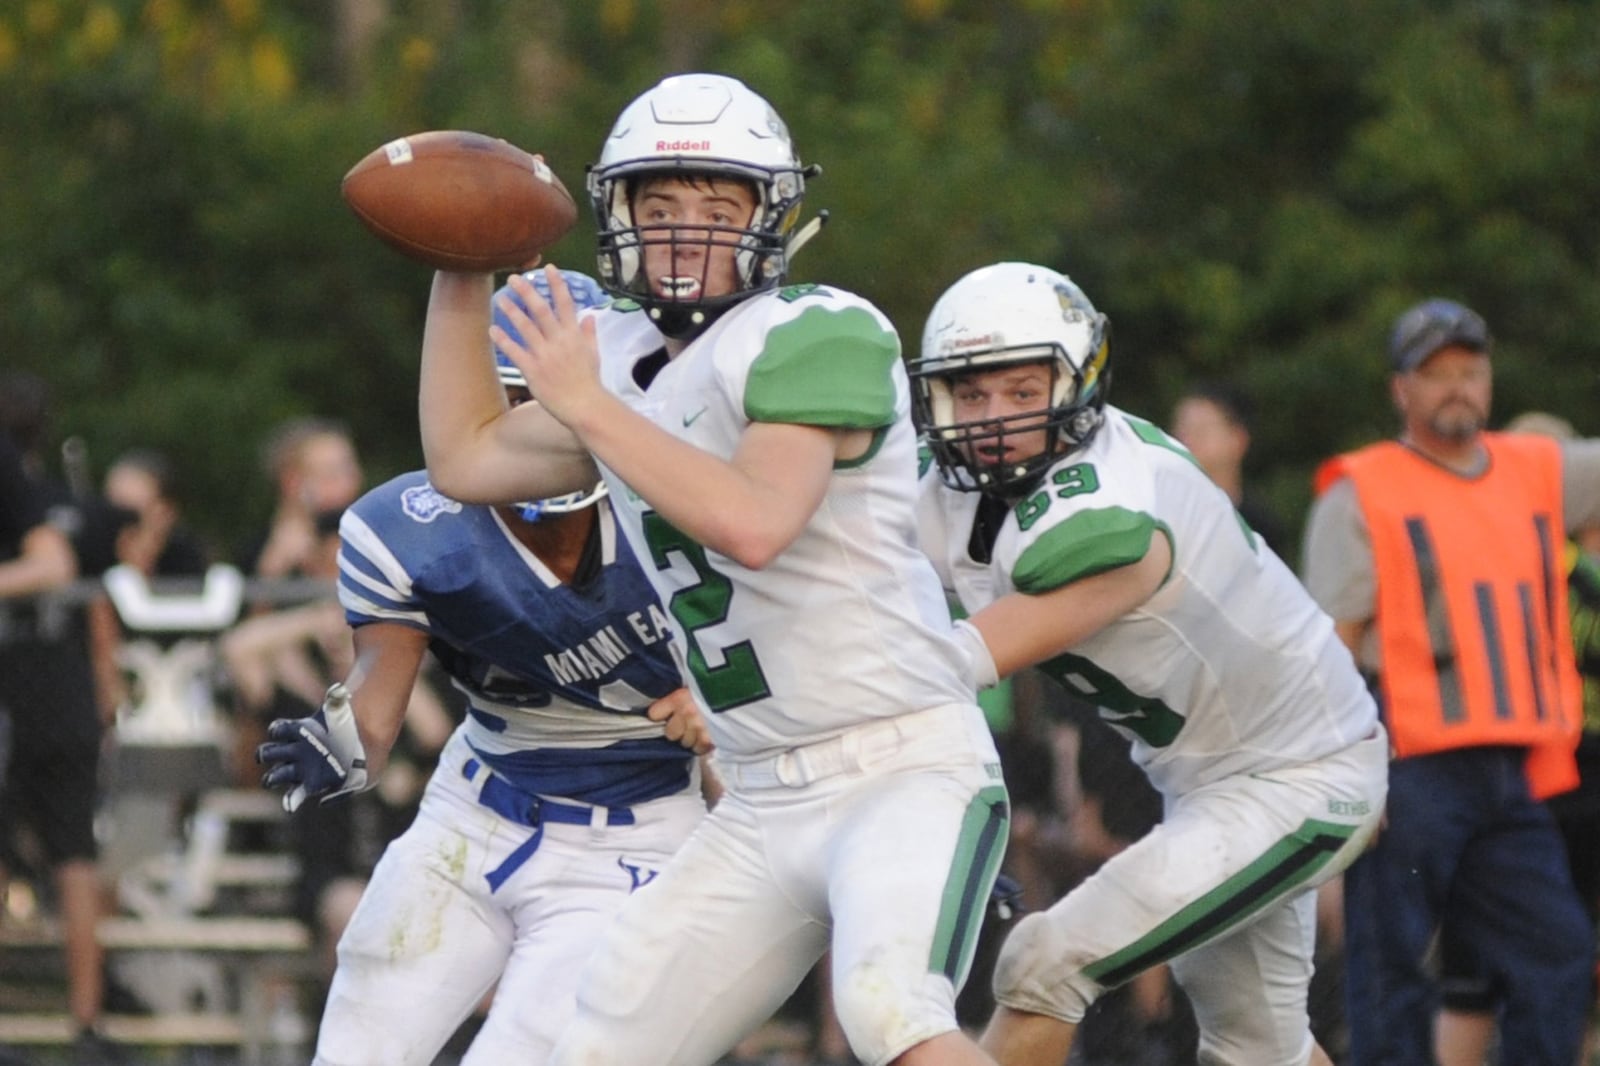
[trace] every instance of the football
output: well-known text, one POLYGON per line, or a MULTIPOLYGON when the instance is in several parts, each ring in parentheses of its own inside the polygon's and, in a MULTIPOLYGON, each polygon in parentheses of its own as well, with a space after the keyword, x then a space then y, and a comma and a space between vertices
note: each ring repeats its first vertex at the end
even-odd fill
POLYGON ((374 234, 404 256, 438 269, 472 272, 511 270, 527 264, 567 233, 576 222, 577 208, 573 197, 543 159, 501 139, 469 131, 444 130, 423 132, 393 140, 367 154, 346 173, 341 185, 342 196, 359 220, 374 234))

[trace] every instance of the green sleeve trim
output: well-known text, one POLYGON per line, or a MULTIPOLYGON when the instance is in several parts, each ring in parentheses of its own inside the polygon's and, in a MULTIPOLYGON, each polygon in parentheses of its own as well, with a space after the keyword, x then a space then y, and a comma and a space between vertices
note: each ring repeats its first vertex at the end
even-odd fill
POLYGON ((1022 552, 1014 569, 1013 584, 1022 593, 1040 594, 1095 575, 1137 562, 1149 552, 1153 534, 1161 527, 1151 515, 1118 507, 1081 511, 1046 531, 1022 552))
POLYGON ((744 394, 745 413, 752 421, 790 423, 840 428, 873 429, 890 425, 894 421, 896 400, 892 369, 900 355, 898 338, 867 310, 859 307, 840 309, 815 306, 769 332, 764 349, 751 367, 744 394))
POLYGON ((837 460, 833 465, 833 470, 848 470, 858 468, 867 464, 881 449, 888 436, 890 427, 884 426, 874 429, 868 446, 860 456, 846 460, 837 460))

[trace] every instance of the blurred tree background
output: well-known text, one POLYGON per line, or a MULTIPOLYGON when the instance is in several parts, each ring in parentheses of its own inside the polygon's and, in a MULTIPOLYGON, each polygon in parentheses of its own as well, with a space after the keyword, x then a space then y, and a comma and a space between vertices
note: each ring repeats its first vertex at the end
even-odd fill
MULTIPOLYGON (((824 166, 807 203, 833 217, 795 272, 861 291, 885 309, 914 350, 931 300, 960 273, 994 259, 1033 259, 1070 272, 1114 321, 1115 403, 1162 422, 1180 390, 1200 377, 1232 379, 1257 399, 1255 479, 1270 501, 1299 525, 1314 464, 1329 453, 1392 433, 1383 348, 1391 318, 1413 300, 1438 293, 1482 310, 1497 334, 1498 420, 1537 405, 1600 434, 1600 189, 1600 12, 1579 0, 1349 0, 1341 4, 1285 4, 1278 0, 821 0, 791 6, 738 0, 14 0, 0 8, 0 346, 6 366, 37 371, 55 387, 55 434, 85 439, 96 467, 131 444, 165 448, 180 464, 191 518, 224 553, 266 519, 272 493, 258 451, 271 426, 296 413, 340 417, 354 427, 372 482, 421 463, 415 423, 416 362, 429 276, 364 233, 337 196, 343 171, 380 142, 426 128, 476 128, 544 153, 576 194, 615 112, 665 73, 708 68, 745 78, 786 116, 805 159, 824 166)), ((549 258, 592 270, 588 218, 549 258)))

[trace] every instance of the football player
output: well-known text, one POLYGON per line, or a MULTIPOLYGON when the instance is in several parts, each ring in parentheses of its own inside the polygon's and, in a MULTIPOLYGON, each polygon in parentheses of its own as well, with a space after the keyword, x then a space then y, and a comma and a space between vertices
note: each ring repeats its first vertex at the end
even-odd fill
POLYGON ((997 1009, 981 1043, 1005 1066, 1064 1061, 1083 1013, 1099 994, 1166 961, 1192 1000, 1201 1032, 1200 1061, 1278 1066, 1329 1062, 1310 1034, 1306 1002, 1313 957, 1314 888, 1349 864, 1377 827, 1386 789, 1387 745, 1373 702, 1330 621, 1182 446, 1160 429, 1106 403, 1110 374, 1107 321, 1069 278, 1039 265, 1002 263, 968 273, 942 294, 927 322, 920 356, 909 365, 915 409, 933 459, 917 506, 921 540, 991 656, 984 682, 1035 664, 1101 711, 1165 798, 1165 820, 1046 912, 1024 917, 1003 944, 993 980, 997 1009))
POLYGON ((883 313, 858 296, 829 286, 785 284, 791 256, 813 227, 795 229, 807 177, 783 122, 765 99, 729 77, 699 74, 669 77, 623 110, 589 176, 598 233, 600 281, 618 299, 582 315, 554 274, 549 302, 515 279, 526 313, 499 301, 523 343, 497 328, 492 335, 525 374, 540 405, 500 411, 485 339, 487 277, 437 274, 424 339, 421 393, 425 452, 435 485, 454 497, 494 502, 573 490, 602 472, 627 533, 671 616, 716 749, 722 799, 657 880, 625 905, 584 972, 577 1016, 550 1060, 562 1066, 706 1066, 774 1012, 830 944, 835 1008, 855 1056, 868 1063, 989 1063, 958 1026, 954 1007, 1007 835, 1009 812, 998 763, 935 573, 914 543, 915 439, 898 337, 883 313))
MULTIPOLYGON (((321 1066, 428 1064, 497 981, 492 1007, 462 1062, 471 1064, 542 1063, 573 1010, 575 974, 619 902, 655 876, 705 812, 693 750, 705 747, 697 713, 679 677, 668 620, 623 537, 603 486, 567 496, 508 506, 465 505, 438 492, 422 472, 404 474, 362 496, 340 522, 340 597, 356 643, 356 666, 314 718, 273 722, 260 755, 267 785, 284 789, 291 811, 310 796, 332 797, 374 785, 399 729, 413 681, 429 649, 468 702, 467 716, 445 747, 412 826, 388 847, 337 947, 338 963, 319 1031, 315 1062, 321 1066)), ((520 371, 502 360, 498 378, 512 407, 529 395, 520 371)), ((568 273, 565 288, 581 303, 605 299, 591 279, 568 273)))

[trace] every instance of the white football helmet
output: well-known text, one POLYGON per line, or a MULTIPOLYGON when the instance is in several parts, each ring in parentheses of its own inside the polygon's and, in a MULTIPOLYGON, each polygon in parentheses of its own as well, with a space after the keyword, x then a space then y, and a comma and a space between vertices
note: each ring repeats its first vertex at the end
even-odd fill
POLYGON ((937 301, 925 326, 920 357, 908 363, 914 415, 946 484, 959 489, 1013 497, 1028 491, 1055 459, 1087 444, 1099 427, 1109 385, 1108 321, 1068 277, 1048 268, 1024 263, 1000 263, 975 270, 957 281, 937 301), (1047 361, 1052 367, 1051 395, 1041 424, 1040 412, 962 422, 956 420, 953 386, 964 375, 1047 361), (1002 465, 980 462, 977 457, 985 446, 1002 445, 1007 432, 1033 431, 1048 428, 1048 446, 1041 454, 1002 465))
POLYGON ((770 104, 738 80, 722 75, 698 73, 669 77, 637 98, 622 111, 588 175, 588 189, 598 231, 599 280, 611 292, 639 303, 668 337, 693 337, 730 306, 754 293, 778 286, 787 274, 789 257, 799 244, 788 239, 799 214, 806 179, 821 171, 801 165, 785 124, 770 104), (634 218, 631 201, 637 178, 664 174, 742 181, 754 188, 758 203, 749 228, 693 226, 701 243, 735 244, 740 291, 728 296, 678 299, 656 295, 643 273, 641 247, 647 243, 675 241, 674 227, 640 227, 634 218))

